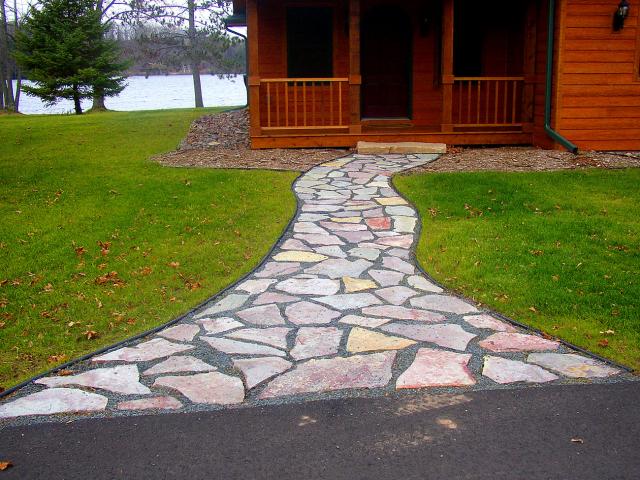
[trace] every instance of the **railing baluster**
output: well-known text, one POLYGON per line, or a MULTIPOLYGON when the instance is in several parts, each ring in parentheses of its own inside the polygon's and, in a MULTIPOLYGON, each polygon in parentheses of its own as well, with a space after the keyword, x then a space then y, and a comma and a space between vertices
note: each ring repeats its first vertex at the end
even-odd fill
POLYGON ((332 126, 333 124, 334 113, 333 96, 333 82, 329 82, 330 102, 330 108, 329 125, 332 126))
POLYGON ((509 90, 509 83, 506 81, 504 81, 504 85, 505 91, 504 95, 503 112, 503 118, 502 116, 503 123, 507 123, 507 109, 509 90))
POLYGON ((339 110, 338 119, 338 126, 342 126, 343 125, 342 106, 342 84, 338 82, 338 106, 339 110))
POLYGON ((480 125, 480 119, 481 91, 481 83, 482 83, 479 79, 477 82, 477 95, 476 110, 477 108, 476 117, 476 123, 480 125))
POLYGON ((270 83, 267 83, 267 123, 268 127, 271 127, 271 101, 270 103, 271 98, 270 87, 270 83))
POLYGON ((312 83, 312 90, 311 88, 312 96, 312 122, 315 126, 317 124, 316 121, 316 87, 315 83, 312 83))
POLYGON ((467 123, 471 123, 471 81, 467 81, 467 118, 466 116, 467 123))
POLYGON ((488 124, 489 122, 489 103, 490 91, 491 91, 489 82, 485 82, 486 84, 486 90, 485 97, 486 95, 485 104, 485 123, 488 124))
POLYGON ((306 92, 306 81, 302 82, 303 103, 303 124, 306 128, 307 124, 307 113, 306 92))
POLYGON ((285 127, 289 127, 289 86, 288 82, 284 82, 285 92, 285 127))
POLYGON ((517 91, 517 82, 514 80, 512 84, 513 91, 512 98, 512 108, 511 123, 516 123, 516 111, 517 91))
POLYGON ((463 91, 462 83, 457 84, 458 90, 458 112, 457 123, 463 123, 462 120, 462 107, 463 103, 462 96, 462 89, 463 91))
POLYGON ((275 84, 276 98, 276 122, 277 126, 281 126, 280 121, 280 109, 279 84, 277 83, 275 84))
POLYGON ((497 79, 495 82, 495 95, 494 116, 494 122, 492 123, 497 124, 498 122, 498 114, 499 94, 499 82, 497 79))

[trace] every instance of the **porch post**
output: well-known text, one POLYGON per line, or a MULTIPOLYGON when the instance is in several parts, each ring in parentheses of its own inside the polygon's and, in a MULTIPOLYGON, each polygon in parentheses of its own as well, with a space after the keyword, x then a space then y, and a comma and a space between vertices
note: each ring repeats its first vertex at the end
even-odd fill
POLYGON ((524 83, 522 113, 523 131, 527 133, 533 132, 533 118, 536 77, 535 64, 536 60, 537 30, 536 32, 537 22, 537 6, 536 2, 530 1, 527 8, 525 31, 525 46, 523 71, 524 75, 524 83))
POLYGON ((247 16, 247 29, 248 37, 247 41, 248 67, 249 102, 250 124, 250 137, 261 135, 260 114, 260 86, 258 45, 258 17, 257 0, 247 0, 246 12, 247 16))
POLYGON ((442 36, 442 86, 443 90, 442 113, 442 118, 441 131, 446 132, 453 131, 452 108, 453 110, 453 87, 454 79, 453 64, 454 42, 454 0, 443 0, 442 36))
POLYGON ((349 100, 350 110, 349 133, 361 133, 361 81, 360 58, 360 0, 349 0, 349 100))

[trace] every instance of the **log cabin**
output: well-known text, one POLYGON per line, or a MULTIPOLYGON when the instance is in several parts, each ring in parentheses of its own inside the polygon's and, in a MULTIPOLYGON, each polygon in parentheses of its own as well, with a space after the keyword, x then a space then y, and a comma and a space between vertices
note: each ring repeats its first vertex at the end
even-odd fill
POLYGON ((549 148, 600 150, 640 150, 640 0, 401 0, 233 0, 234 15, 228 19, 228 26, 247 26, 248 76, 251 148, 354 147, 358 141, 389 142, 438 142, 453 145, 533 145, 549 148))

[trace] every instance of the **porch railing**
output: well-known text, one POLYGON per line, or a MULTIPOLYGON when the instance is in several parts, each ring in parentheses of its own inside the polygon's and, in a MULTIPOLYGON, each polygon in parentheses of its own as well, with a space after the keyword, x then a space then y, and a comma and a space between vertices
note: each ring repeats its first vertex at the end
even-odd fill
POLYGON ((454 77, 453 92, 452 118, 454 127, 521 127, 523 123, 523 103, 524 77, 454 77))
POLYGON ((272 78, 268 79, 260 79, 260 113, 262 130, 293 129, 343 129, 348 127, 349 114, 348 105, 348 78, 272 78))

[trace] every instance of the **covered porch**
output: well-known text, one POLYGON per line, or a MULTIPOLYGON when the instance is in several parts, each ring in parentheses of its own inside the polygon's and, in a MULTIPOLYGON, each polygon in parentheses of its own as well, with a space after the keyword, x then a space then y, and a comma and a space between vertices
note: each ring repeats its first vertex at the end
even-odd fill
POLYGON ((536 90, 535 62, 538 7, 536 1, 516 2, 496 1, 491 7, 468 0, 436 0, 429 2, 410 0, 398 3, 387 3, 376 0, 335 0, 299 3, 274 0, 246 0, 246 21, 248 28, 250 129, 252 148, 297 147, 352 147, 359 141, 415 141, 454 144, 531 144, 536 90))

